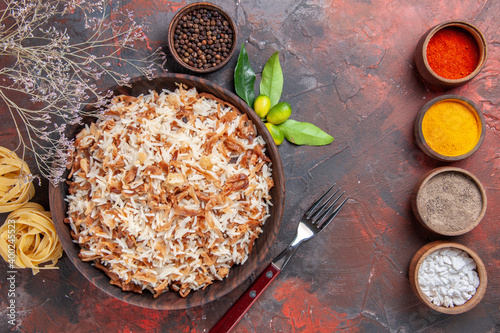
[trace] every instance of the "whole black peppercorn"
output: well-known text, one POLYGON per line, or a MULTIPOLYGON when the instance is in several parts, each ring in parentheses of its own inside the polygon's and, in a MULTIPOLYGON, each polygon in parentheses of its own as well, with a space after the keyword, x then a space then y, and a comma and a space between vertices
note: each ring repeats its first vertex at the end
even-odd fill
POLYGON ((233 44, 233 37, 229 22, 224 16, 216 10, 200 8, 202 9, 195 9, 182 16, 175 27, 174 42, 174 50, 180 55, 183 62, 191 67, 201 69, 205 69, 216 66, 225 61, 230 54, 233 44))

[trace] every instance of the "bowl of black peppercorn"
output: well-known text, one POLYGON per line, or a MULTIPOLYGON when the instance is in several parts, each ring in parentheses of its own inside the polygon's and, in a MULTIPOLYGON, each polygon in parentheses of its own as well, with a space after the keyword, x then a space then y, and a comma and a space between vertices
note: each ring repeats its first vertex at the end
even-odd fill
POLYGON ((235 52, 237 37, 235 24, 228 14, 219 7, 213 4, 204 2, 189 4, 178 11, 175 15, 170 23, 168 31, 168 46, 169 50, 176 62, 189 71, 202 74, 212 72, 221 68, 227 64, 235 52))

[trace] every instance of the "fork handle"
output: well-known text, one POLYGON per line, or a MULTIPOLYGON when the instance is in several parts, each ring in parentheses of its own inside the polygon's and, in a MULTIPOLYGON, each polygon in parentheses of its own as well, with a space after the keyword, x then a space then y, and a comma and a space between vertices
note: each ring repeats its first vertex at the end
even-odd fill
POLYGON ((245 292, 208 333, 215 333, 230 332, 236 325, 250 308, 257 299, 278 275, 282 271, 271 262, 266 268, 245 292))

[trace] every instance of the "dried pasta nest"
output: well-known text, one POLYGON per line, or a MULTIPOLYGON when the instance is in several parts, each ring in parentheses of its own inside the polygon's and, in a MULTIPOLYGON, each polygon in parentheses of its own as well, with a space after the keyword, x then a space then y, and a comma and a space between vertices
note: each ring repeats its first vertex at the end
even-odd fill
POLYGON ((35 190, 31 180, 31 173, 28 165, 13 152, 6 148, 0 146, 0 213, 11 212, 21 207, 31 199, 35 195, 35 190))
POLYGON ((6 262, 10 263, 17 268, 31 268, 34 275, 38 273, 40 269, 47 269, 54 268, 58 260, 62 255, 62 247, 52 222, 50 212, 44 210, 40 204, 30 202, 9 214, 5 222, 0 229, 0 254, 6 262))

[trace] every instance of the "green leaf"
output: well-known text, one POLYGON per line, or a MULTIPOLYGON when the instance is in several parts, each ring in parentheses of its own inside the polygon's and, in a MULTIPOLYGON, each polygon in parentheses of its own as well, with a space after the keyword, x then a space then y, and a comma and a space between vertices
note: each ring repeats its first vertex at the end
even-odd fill
POLYGON ((289 141, 297 145, 301 145, 320 146, 329 144, 333 142, 334 138, 316 126, 310 123, 304 122, 300 122, 290 119, 289 119, 281 124, 276 125, 281 129, 284 134, 285 138, 289 141))
POLYGON ((283 76, 282 71, 279 60, 279 52, 277 51, 269 59, 264 67, 262 74, 262 78, 260 84, 260 94, 266 95, 270 98, 271 102, 271 107, 275 105, 279 102, 282 93, 283 85, 283 76))
POLYGON ((243 43, 241 49, 235 69, 234 74, 235 90, 238 96, 242 98, 251 108, 253 105, 255 98, 254 86, 256 77, 255 73, 253 70, 249 61, 248 54, 243 43))

